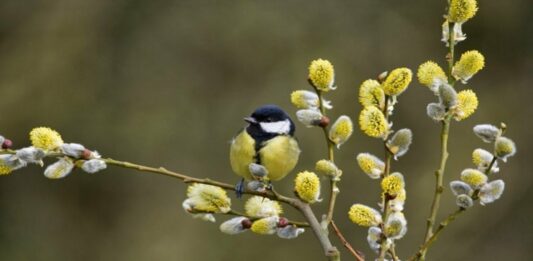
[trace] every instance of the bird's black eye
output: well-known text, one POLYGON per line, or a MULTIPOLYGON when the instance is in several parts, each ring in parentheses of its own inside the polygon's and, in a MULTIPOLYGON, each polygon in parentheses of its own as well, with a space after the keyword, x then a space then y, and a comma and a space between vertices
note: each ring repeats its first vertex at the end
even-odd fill
POLYGON ((265 119, 265 122, 272 122, 272 118, 269 117, 265 119))

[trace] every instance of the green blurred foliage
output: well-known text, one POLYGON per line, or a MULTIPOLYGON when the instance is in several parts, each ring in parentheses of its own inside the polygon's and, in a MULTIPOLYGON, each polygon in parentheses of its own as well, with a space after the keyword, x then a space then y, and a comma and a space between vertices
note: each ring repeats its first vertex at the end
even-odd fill
MULTIPOLYGON (((229 140, 244 123, 241 119, 261 104, 275 103, 294 113, 289 101, 290 91, 308 87, 306 81, 308 62, 319 57, 329 59, 335 65, 338 90, 328 95, 334 104, 333 117, 346 113, 355 120, 360 110, 355 98, 359 84, 383 71, 403 66, 416 70, 419 64, 429 59, 443 63, 446 51, 439 39, 445 1, 393 1, 387 0, 331 1, 160 1, 4 0, 0 2, 0 134, 13 139, 16 147, 29 145, 27 134, 32 127, 43 125, 58 129, 66 141, 83 143, 107 156, 155 166, 159 165, 198 177, 209 177, 232 183, 239 179, 231 173, 228 161, 229 140)), ((321 248, 309 230, 299 239, 289 241, 250 234, 231 236, 220 234, 217 225, 194 220, 182 210, 180 204, 185 196, 185 186, 177 180, 112 167, 101 173, 90 175, 77 171, 61 181, 45 179, 40 168, 34 166, 0 178, 0 260, 321 260, 321 248)), ((451 154, 445 180, 458 179, 461 169, 470 166, 470 154, 473 149, 486 146, 471 133, 474 124, 507 122, 509 135, 518 144, 518 155, 502 166, 501 175, 507 184, 503 197, 494 204, 470 210, 445 231, 429 254, 429 260, 530 260, 533 237, 531 197, 533 180, 528 162, 533 155, 530 130, 533 111, 531 104, 532 58, 531 2, 526 0, 481 1, 478 15, 463 27, 469 38, 457 47, 458 52, 478 48, 486 57, 487 67, 473 78, 468 86, 478 93, 480 108, 470 119, 452 126, 450 149, 451 154)), ((434 183, 433 172, 438 163, 439 126, 425 116, 425 105, 435 97, 414 81, 410 88, 402 95, 393 118, 395 128, 408 127, 414 131, 414 143, 409 153, 392 167, 406 176, 408 195, 406 210, 410 231, 398 245, 399 255, 404 258, 412 254, 421 241, 434 183)), ((338 164, 344 171, 335 219, 350 241, 369 256, 373 256, 366 243, 366 230, 349 223, 346 213, 351 204, 358 202, 375 206, 379 196, 377 183, 362 174, 355 161, 356 153, 366 151, 382 155, 380 141, 363 136, 359 130, 337 153, 338 164)), ((298 169, 312 169, 315 161, 325 157, 325 145, 320 131, 298 125, 297 133, 303 152, 298 169)), ((440 218, 454 209, 454 198, 446 192, 440 218)), ((276 186, 286 194, 291 194, 292 175, 276 186)), ((325 202, 315 206, 316 213, 324 213, 325 202)), ((286 208, 289 216, 302 219, 297 213, 286 208)))

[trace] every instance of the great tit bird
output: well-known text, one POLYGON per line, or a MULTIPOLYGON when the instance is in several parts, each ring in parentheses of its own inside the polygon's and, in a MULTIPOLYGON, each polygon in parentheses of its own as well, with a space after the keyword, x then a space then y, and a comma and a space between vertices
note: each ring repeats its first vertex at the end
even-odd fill
POLYGON ((233 172, 244 178, 236 187, 238 197, 244 190, 244 180, 252 180, 253 178, 250 168, 251 163, 262 165, 266 169, 267 173, 266 180, 275 181, 282 179, 293 170, 297 163, 299 157, 300 151, 297 141, 294 137, 295 127, 293 122, 285 111, 275 105, 266 105, 256 109, 250 116, 243 119, 249 124, 232 140, 230 150, 230 161, 233 172))

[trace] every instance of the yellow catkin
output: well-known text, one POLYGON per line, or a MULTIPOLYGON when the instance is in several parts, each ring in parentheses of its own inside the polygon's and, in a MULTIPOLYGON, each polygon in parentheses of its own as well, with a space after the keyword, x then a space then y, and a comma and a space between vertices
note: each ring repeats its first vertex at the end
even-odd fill
POLYGON ((39 148, 45 150, 53 150, 57 148, 63 144, 63 140, 58 132, 50 128, 46 127, 39 127, 32 129, 29 135, 31 143, 34 147, 39 148))
POLYGON ((351 120, 348 116, 342 115, 335 122, 330 129, 329 134, 329 139, 339 147, 339 146, 343 144, 349 139, 353 132, 353 124, 351 120))
POLYGON ((374 106, 368 106, 363 109, 360 114, 359 119, 359 124, 362 131, 367 135, 371 137, 383 137, 387 134, 388 130, 388 124, 382 111, 374 106))
POLYGON ((202 211, 206 212, 225 213, 229 211, 231 206, 231 202, 225 190, 219 187, 205 184, 194 183, 188 187, 187 192, 188 197, 193 200, 195 210, 202 211))
POLYGON ((472 18, 476 13, 478 9, 476 0, 451 0, 450 5, 448 16, 448 20, 451 22, 463 23, 472 18))
POLYGON ((384 170, 385 166, 385 165, 380 159, 373 155, 368 153, 361 153, 357 155, 357 161, 359 166, 363 171, 365 173, 371 177, 371 178, 376 179, 380 177, 384 170))
POLYGON ((481 53, 476 50, 471 50, 462 54, 458 62, 454 65, 452 70, 452 74, 456 79, 460 80, 465 81, 469 80, 472 76, 484 68, 485 62, 485 58, 481 53))
POLYGON ((398 195, 405 186, 404 179, 402 175, 402 174, 396 172, 382 179, 381 185, 383 192, 389 195, 394 196, 398 195))
POLYGON ((0 175, 6 175, 11 173, 12 172, 12 168, 9 166, 1 162, 0 163, 0 175))
POLYGON ((263 235, 269 235, 275 233, 276 224, 276 220, 272 217, 267 217, 269 218, 264 218, 257 220, 253 222, 251 228, 250 228, 252 232, 263 235))
POLYGON ((513 156, 516 152, 516 146, 514 142, 510 139, 506 137, 498 137, 495 142, 495 152, 496 156, 500 158, 505 159, 508 157, 513 156))
POLYGON ((320 174, 327 175, 325 176, 335 177, 340 176, 341 172, 338 168, 332 161, 323 159, 318 161, 317 161, 315 165, 315 170, 320 174))
POLYGON ((362 83, 359 89, 359 100, 360 104, 364 107, 369 106, 375 106, 379 108, 384 108, 385 94, 378 81, 372 79, 368 79, 362 83))
POLYGON ((395 69, 389 74, 385 80, 382 85, 385 94, 392 96, 401 94, 404 90, 405 91, 412 79, 412 73, 410 69, 404 67, 395 69))
POLYGON ((475 169, 465 169, 461 174, 461 180, 475 188, 477 188, 481 186, 486 183, 488 179, 486 175, 480 171, 475 169))
POLYGON ((489 152, 483 149, 477 148, 479 149, 475 149, 472 154, 472 161, 474 165, 479 166, 484 166, 488 164, 489 164, 492 159, 493 155, 489 152))
POLYGON ((259 196, 253 196, 247 200, 244 206, 247 215, 253 217, 258 217, 279 216, 283 212, 281 206, 278 201, 271 200, 267 198, 259 196))
POLYGON ((418 79, 421 84, 429 87, 433 85, 438 81, 446 81, 446 77, 445 73, 441 67, 436 63, 432 61, 427 61, 419 66, 417 74, 418 79))
POLYGON ((304 171, 297 174, 295 181, 295 190, 299 198, 309 203, 313 203, 319 200, 320 190, 320 182, 318 177, 314 172, 304 171))
POLYGON ((309 67, 309 74, 308 76, 313 85, 320 91, 326 92, 333 88, 334 78, 334 69, 332 64, 328 60, 318 59, 313 61, 312 61, 309 67))
POLYGON ((469 90, 464 90, 460 91, 457 95, 457 105, 456 109, 457 111, 456 116, 455 118, 460 121, 465 119, 472 115, 476 110, 479 104, 478 99, 474 91, 467 89, 469 90))
POLYGON ((382 221, 381 216, 377 210, 361 204, 354 204, 350 209, 348 214, 351 221, 356 224, 362 226, 366 227, 375 226, 379 225, 382 221))
POLYGON ((318 96, 314 93, 304 90, 298 90, 291 93, 291 102, 296 108, 301 109, 317 108, 319 104, 318 96))

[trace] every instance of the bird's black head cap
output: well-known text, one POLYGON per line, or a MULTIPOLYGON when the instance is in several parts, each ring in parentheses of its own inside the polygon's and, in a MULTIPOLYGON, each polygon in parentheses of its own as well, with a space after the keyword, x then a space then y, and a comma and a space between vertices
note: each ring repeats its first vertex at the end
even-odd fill
POLYGON ((282 122, 288 120, 290 123, 290 129, 288 133, 290 136, 294 135, 295 129, 295 125, 287 113, 277 105, 265 105, 258 108, 252 113, 250 117, 245 118, 246 121, 250 123, 248 130, 253 136, 268 136, 269 139, 277 135, 270 133, 261 133, 265 131, 260 128, 259 123, 269 123, 282 122))

